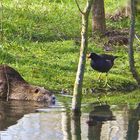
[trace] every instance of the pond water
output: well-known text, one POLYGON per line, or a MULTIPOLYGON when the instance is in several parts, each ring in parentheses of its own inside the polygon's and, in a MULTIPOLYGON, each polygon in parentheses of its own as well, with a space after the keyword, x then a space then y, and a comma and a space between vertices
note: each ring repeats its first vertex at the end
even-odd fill
POLYGON ((41 104, 33 102, 11 101, 6 102, 4 101, 0 101, 0 140, 140 140, 140 128, 139 130, 140 122, 140 105, 131 106, 129 105, 118 105, 120 106, 115 105, 111 106, 107 105, 102 105, 88 104, 82 105, 82 112, 80 116, 71 117, 70 108, 70 104, 63 104, 58 102, 53 106, 45 106, 41 104))

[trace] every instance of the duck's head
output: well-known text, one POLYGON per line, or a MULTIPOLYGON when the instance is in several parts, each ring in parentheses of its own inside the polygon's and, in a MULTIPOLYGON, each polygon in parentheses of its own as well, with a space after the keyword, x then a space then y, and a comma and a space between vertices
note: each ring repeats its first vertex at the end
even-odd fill
POLYGON ((97 54, 92 52, 93 53, 88 53, 87 56, 87 58, 92 59, 98 58, 98 55, 97 54))

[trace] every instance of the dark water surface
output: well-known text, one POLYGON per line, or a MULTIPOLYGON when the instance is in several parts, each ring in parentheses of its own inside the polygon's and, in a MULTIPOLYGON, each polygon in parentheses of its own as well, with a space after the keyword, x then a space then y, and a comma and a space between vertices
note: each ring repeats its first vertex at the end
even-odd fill
POLYGON ((83 105, 82 112, 81 116, 72 117, 70 111, 70 107, 66 106, 61 103, 57 103, 56 105, 48 107, 34 102, 13 101, 5 102, 0 100, 0 140, 140 140, 140 110, 140 105, 135 105, 131 106, 127 105, 118 105, 120 106, 115 105, 111 106, 107 105, 96 105, 92 104, 88 105, 83 105))

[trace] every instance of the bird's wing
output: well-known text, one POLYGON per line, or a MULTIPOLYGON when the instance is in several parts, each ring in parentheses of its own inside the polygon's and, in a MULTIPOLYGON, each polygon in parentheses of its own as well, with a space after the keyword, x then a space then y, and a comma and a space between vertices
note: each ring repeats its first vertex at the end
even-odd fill
POLYGON ((106 54, 102 54, 100 55, 102 59, 109 60, 113 60, 118 57, 115 56, 106 54))

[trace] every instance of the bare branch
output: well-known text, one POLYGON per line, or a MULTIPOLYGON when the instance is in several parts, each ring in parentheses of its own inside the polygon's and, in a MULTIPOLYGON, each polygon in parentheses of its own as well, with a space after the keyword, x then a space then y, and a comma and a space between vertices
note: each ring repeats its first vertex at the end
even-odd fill
POLYGON ((93 1, 94 0, 87 0, 87 2, 86 6, 84 10, 84 13, 89 14, 93 1))
POLYGON ((140 40, 136 34, 135 33, 135 37, 140 43, 140 40))
POLYGON ((1 27, 0 31, 1 35, 0 39, 3 44, 3 7, 2 0, 1 1, 0 5, 1 11, 0 15, 1 19, 0 23, 1 21, 0 29, 1 27))
POLYGON ((81 9, 77 1, 78 0, 75 0, 75 2, 80 12, 80 13, 84 15, 85 14, 81 9))

